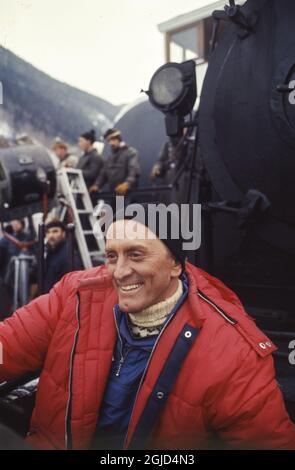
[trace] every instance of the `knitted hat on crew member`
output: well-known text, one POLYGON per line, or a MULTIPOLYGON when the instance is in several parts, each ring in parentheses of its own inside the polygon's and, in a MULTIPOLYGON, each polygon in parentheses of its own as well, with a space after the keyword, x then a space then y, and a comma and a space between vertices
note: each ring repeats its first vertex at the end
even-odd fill
POLYGON ((85 139, 88 140, 92 143, 95 142, 96 139, 95 130, 91 129, 91 130, 86 132, 80 135, 85 139))

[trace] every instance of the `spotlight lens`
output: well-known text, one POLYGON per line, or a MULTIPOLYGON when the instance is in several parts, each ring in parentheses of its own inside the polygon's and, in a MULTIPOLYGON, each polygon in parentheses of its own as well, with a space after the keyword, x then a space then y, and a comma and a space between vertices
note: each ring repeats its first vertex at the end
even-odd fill
POLYGON ((184 87, 183 82, 183 78, 182 74, 180 70, 174 67, 168 67, 161 70, 153 77, 150 88, 153 96, 154 101, 161 106, 167 106, 175 102, 181 95, 183 91, 184 87))

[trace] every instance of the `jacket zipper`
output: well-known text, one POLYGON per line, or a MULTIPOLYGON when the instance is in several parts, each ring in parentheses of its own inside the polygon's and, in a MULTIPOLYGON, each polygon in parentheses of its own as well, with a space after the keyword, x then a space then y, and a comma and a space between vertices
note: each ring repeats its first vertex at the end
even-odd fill
POLYGON ((120 374, 121 369, 128 354, 131 349, 131 347, 126 353, 124 357, 123 350, 123 342, 120 333, 118 325, 116 316, 115 307, 113 307, 114 318, 119 340, 120 340, 120 350, 121 356, 117 370, 115 374, 118 377, 120 374))
MULTIPOLYGON (((73 369, 74 355, 77 343, 78 334, 80 329, 80 297, 78 292, 77 295, 76 317, 77 321, 77 328, 75 332, 73 344, 70 357, 70 361, 69 384, 69 394, 67 404, 65 422, 65 445, 66 449, 69 449, 69 434, 71 438, 71 428, 70 430, 71 423, 70 414, 72 395, 72 375, 73 369)), ((72 442, 71 445, 72 447, 72 442)))
POLYGON ((120 333, 119 328, 117 322, 116 314, 115 309, 115 307, 113 307, 113 311, 115 323, 119 340, 120 340, 120 347, 121 357, 119 362, 119 366, 115 375, 119 377, 120 371, 124 361, 123 352, 123 342, 120 333))
MULTIPOLYGON (((121 356, 117 370, 115 374, 118 377, 120 374, 121 369, 125 361, 127 356, 132 349, 135 349, 131 347, 126 351, 125 356, 122 353, 121 356)), ((152 352, 151 351, 150 349, 146 349, 148 352, 152 352)), ((144 349, 146 348, 142 348, 144 349)))
POLYGON ((123 365, 128 354, 132 348, 129 348, 126 353, 125 356, 121 355, 121 356, 117 370, 115 374, 118 377, 120 374, 121 369, 123 365))
POLYGON ((139 393, 141 387, 146 374, 146 372, 151 360, 156 347, 160 339, 160 338, 168 325, 174 316, 174 314, 170 316, 170 317, 159 334, 152 349, 151 353, 148 360, 142 376, 138 387, 133 406, 130 418, 129 423, 125 437, 124 442, 123 448, 127 447, 126 446, 129 427, 129 426, 132 420, 132 418, 137 400, 139 393))

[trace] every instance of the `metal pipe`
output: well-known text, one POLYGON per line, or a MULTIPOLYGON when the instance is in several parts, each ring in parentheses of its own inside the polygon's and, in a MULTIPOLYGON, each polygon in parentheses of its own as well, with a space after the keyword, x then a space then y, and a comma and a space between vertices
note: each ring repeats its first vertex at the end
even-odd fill
POLYGON ((74 238, 75 226, 73 223, 69 223, 68 225, 67 223, 67 242, 68 240, 67 247, 68 254, 69 270, 70 272, 74 270, 75 269, 74 262, 74 238))
POLYGON ((37 276, 38 282, 38 294, 41 295, 44 293, 44 282, 45 268, 44 249, 45 227, 45 226, 44 222, 43 222, 39 224, 38 231, 38 278, 37 276))

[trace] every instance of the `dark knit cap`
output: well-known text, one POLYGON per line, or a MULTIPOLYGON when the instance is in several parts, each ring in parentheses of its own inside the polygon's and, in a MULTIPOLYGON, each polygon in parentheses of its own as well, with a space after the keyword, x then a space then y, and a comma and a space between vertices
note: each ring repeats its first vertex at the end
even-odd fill
POLYGON ((182 237, 179 217, 173 212, 167 211, 167 226, 165 224, 164 237, 161 228, 161 223, 159 214, 156 214, 155 209, 158 203, 153 202, 149 203, 139 203, 129 204, 124 211, 120 211, 115 213, 113 218, 113 222, 120 220, 135 220, 149 228, 167 247, 175 258, 180 262, 184 269, 186 258, 186 254, 183 248, 183 243, 184 241, 182 237), (139 205, 143 210, 138 211, 139 205), (126 211, 131 215, 126 215, 126 211), (151 216, 152 212, 154 215, 151 216))
POLYGON ((92 143, 95 142, 96 138, 95 131, 96 130, 92 129, 91 130, 86 132, 80 135, 85 139, 88 140, 92 143))
POLYGON ((63 222, 58 219, 54 219, 52 220, 46 224, 45 229, 46 233, 49 229, 54 228, 59 228, 64 231, 66 231, 66 226, 63 222))

